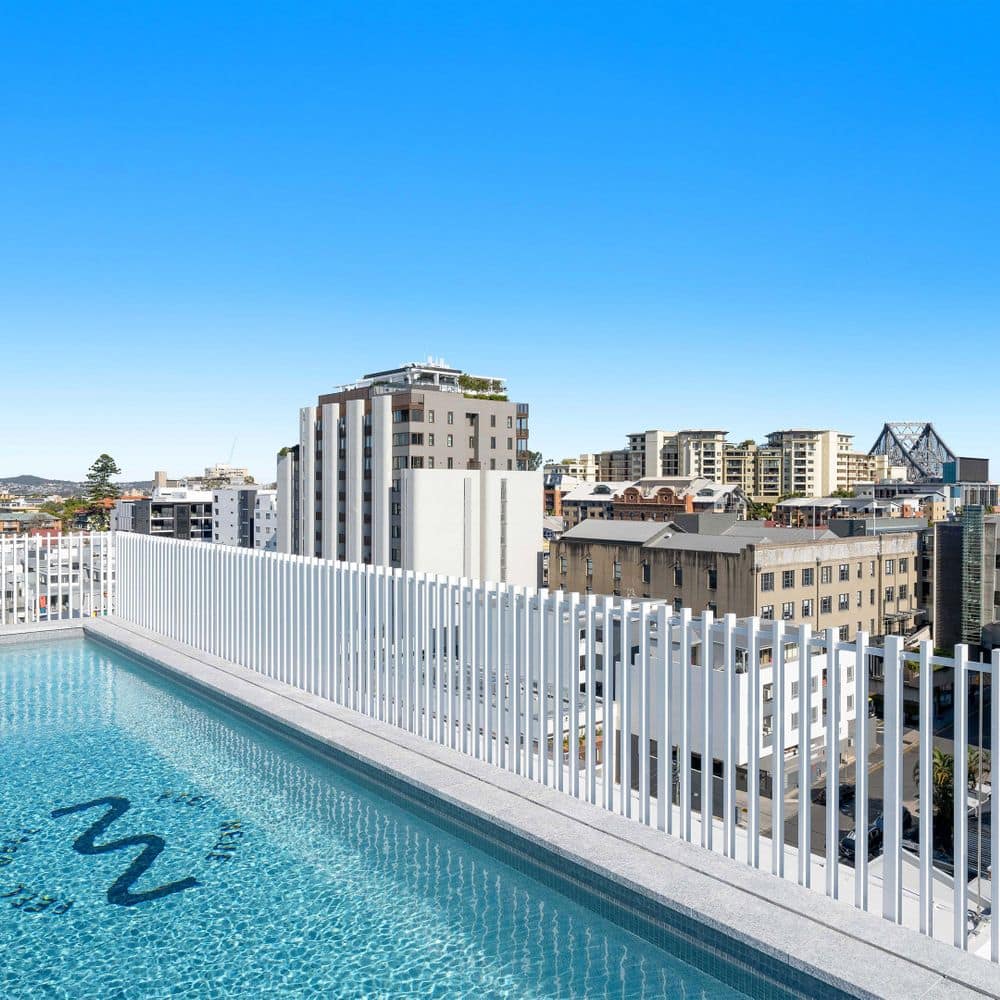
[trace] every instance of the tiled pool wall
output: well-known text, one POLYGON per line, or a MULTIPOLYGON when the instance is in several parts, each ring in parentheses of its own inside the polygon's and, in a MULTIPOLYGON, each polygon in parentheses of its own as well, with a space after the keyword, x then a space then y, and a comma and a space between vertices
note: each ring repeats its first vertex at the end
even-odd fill
POLYGON ((509 828, 498 825, 330 743, 309 736, 252 707, 233 700, 217 690, 131 650, 128 645, 92 634, 87 640, 107 646, 145 670, 153 672, 238 717, 309 752, 316 757, 348 773, 354 780, 448 833, 459 837, 477 848, 628 931, 673 954, 737 990, 768 1000, 841 1000, 862 995, 823 981, 774 955, 765 952, 665 904, 556 853, 509 828))

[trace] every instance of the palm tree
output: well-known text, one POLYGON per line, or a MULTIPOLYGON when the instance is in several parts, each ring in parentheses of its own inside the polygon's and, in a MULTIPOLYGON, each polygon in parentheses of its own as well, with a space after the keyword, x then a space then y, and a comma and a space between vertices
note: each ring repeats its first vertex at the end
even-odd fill
MULTIPOLYGON (((932 753, 931 778, 933 802, 932 806, 935 817, 944 820, 934 826, 934 837, 936 844, 948 850, 952 849, 954 833, 953 825, 954 803, 954 757, 936 746, 932 753)), ((983 770, 988 772, 990 765, 990 755, 988 751, 968 748, 967 786, 971 789, 977 785, 980 756, 982 754, 983 770)), ((919 795, 920 775, 919 761, 914 768, 914 778, 917 784, 919 795)))

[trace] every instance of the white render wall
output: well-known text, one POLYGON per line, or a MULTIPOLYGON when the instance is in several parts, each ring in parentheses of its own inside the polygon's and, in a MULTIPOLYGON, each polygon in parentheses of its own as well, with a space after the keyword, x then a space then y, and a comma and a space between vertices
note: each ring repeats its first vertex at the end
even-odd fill
POLYGON ((278 527, 278 513, 277 492, 273 490, 261 490, 256 493, 253 520, 253 548, 268 551, 276 551, 277 547, 278 527))
POLYGON ((313 555, 315 551, 315 491, 315 428, 317 417, 317 408, 311 406, 300 409, 299 456, 299 521, 300 555, 313 555))
MULTIPOLYGON (((322 503, 321 515, 322 535, 322 558, 327 559, 337 559, 339 473, 340 469, 339 448, 339 429, 340 405, 335 403, 322 404, 322 420, 323 434, 321 442, 321 461, 322 503)), ((306 554, 312 554, 312 550, 308 550, 306 554)))
POLYGON ((531 587, 537 582, 537 558, 542 536, 542 476, 540 472, 477 470, 407 470, 401 472, 402 526, 402 568, 413 571, 481 579, 531 587))
POLYGON ((293 460, 291 454, 285 453, 277 458, 277 532, 276 547, 279 552, 291 554, 293 549, 292 543, 293 529, 292 519, 293 511, 293 460))
POLYGON ((214 490, 212 500, 213 530, 212 539, 217 544, 237 546, 239 542, 239 493, 248 488, 244 486, 231 488, 221 488, 214 490))
POLYGON ((376 565, 391 565, 390 521, 392 474, 392 397, 387 394, 372 398, 371 423, 371 516, 372 562, 376 565))
MULTIPOLYGON (((347 400, 345 425, 346 485, 346 544, 345 557, 348 562, 361 563, 364 558, 364 527, 363 523, 364 505, 363 495, 364 491, 364 401, 360 399, 347 400)), ((330 487, 324 483, 324 492, 330 487)), ((324 525, 324 533, 330 530, 324 525)), ((336 527, 333 534, 336 538, 336 527)))

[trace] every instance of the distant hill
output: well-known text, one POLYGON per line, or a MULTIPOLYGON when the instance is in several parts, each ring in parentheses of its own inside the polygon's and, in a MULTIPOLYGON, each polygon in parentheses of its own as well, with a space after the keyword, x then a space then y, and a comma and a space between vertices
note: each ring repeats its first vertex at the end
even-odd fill
MULTIPOLYGON (((85 482, 70 481, 30 475, 21 475, 0 478, 0 492, 8 492, 21 495, 30 493, 72 495, 79 495, 83 493, 86 486, 85 482)), ((119 482, 115 484, 121 491, 132 490, 149 491, 152 487, 152 481, 137 481, 133 482, 119 482)))

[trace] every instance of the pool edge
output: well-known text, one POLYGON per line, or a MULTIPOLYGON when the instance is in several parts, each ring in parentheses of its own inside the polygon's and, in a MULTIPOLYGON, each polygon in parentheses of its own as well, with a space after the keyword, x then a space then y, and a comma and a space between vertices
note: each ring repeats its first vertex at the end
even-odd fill
POLYGON ((413 796, 426 808, 464 815, 472 825, 486 823, 498 842, 516 838, 559 865, 559 875, 583 873, 585 880, 598 880, 636 914, 658 907, 692 921, 718 936, 847 995, 861 997, 996 997, 996 968, 974 957, 977 968, 966 968, 970 957, 792 884, 786 883, 602 810, 239 667, 113 620, 100 620, 76 630, 154 668, 219 703, 334 758, 342 767, 346 761, 371 779, 413 796), (850 935, 835 925, 849 915, 862 926, 850 935), (696 907, 685 905, 684 898, 699 900, 696 907))

